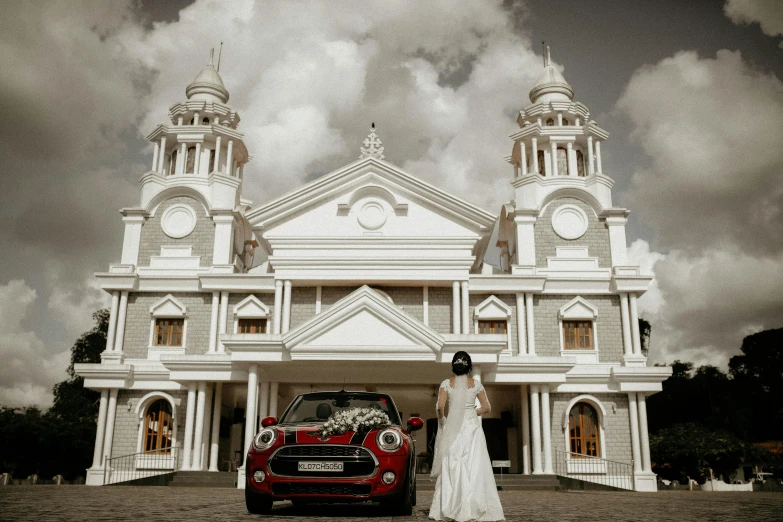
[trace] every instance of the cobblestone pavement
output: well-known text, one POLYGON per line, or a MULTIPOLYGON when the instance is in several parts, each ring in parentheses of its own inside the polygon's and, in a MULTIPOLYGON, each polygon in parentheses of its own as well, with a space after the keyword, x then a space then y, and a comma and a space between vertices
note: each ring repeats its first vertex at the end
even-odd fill
MULTIPOLYGON (((140 520, 153 521, 187 521, 204 520, 225 521, 262 519, 273 521, 426 521, 432 492, 420 492, 412 517, 388 517, 375 505, 321 505, 298 509, 289 503, 276 503, 272 516, 264 518, 251 515, 245 510, 243 491, 227 489, 150 487, 24 486, 0 487, 0 521, 140 520)), ((672 491, 653 493, 504 491, 500 495, 508 521, 515 521, 631 521, 783 521, 783 493, 725 493, 672 491)))

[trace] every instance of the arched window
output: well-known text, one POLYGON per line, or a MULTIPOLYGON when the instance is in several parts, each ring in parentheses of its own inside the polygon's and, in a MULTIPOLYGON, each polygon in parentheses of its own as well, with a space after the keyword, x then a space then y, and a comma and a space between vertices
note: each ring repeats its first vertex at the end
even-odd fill
POLYGON ((174 150, 171 155, 171 160, 169 166, 169 175, 172 175, 176 173, 176 166, 177 162, 178 152, 177 150, 174 150))
POLYGON ((599 425, 597 412, 591 405, 585 402, 579 402, 570 409, 568 425, 569 431, 570 451, 573 457, 585 456, 600 457, 599 425))
POLYGON ((209 125, 209 118, 206 117, 202 119, 202 125, 209 125))
POLYGON ((567 152, 565 148, 559 147, 557 149, 557 167, 558 175, 568 175, 568 169, 567 152))
POLYGON ((171 452, 173 431, 172 414, 171 406, 167 400, 163 399, 159 399, 150 405, 145 416, 144 432, 143 451, 167 454, 171 452))
POLYGON ((211 151, 210 149, 209 160, 208 173, 210 173, 214 171, 215 157, 215 151, 213 148, 211 151))
POLYGON ((546 120, 546 126, 554 126, 555 124, 555 122, 553 118, 550 118, 546 120))
POLYGON ((188 173, 194 173, 194 169, 196 160, 196 147, 192 146, 187 149, 187 160, 185 172, 188 173))
POLYGON ((542 150, 538 150, 537 154, 538 166, 538 173, 543 176, 545 176, 545 158, 544 153, 542 150))
POLYGON ((585 177, 585 168, 584 155, 581 150, 576 150, 577 175, 581 177, 585 177))
POLYGON ((191 125, 195 125, 195 116, 191 119, 190 124, 191 125))
POLYGON ((568 119, 564 118, 563 117, 562 124, 563 126, 567 126, 571 125, 570 121, 568 119))

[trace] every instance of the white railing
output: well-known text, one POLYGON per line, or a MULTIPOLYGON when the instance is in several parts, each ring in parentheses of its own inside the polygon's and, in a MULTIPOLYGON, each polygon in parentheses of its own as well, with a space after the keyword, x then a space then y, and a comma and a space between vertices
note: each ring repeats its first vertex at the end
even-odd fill
POLYGON ((598 484, 618 489, 635 490, 635 486, 633 470, 633 462, 628 463, 580 454, 556 450, 556 468, 555 475, 591 483, 598 484))

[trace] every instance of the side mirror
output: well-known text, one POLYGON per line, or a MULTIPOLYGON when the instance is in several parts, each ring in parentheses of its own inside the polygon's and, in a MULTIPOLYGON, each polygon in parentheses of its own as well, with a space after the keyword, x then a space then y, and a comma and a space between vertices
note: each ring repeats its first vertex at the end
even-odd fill
POLYGON ((419 430, 423 427, 424 423, 422 419, 418 417, 409 418, 407 423, 408 431, 411 432, 419 430))
POLYGON ((263 419, 262 418, 261 424, 263 428, 269 427, 277 424, 279 420, 275 417, 271 416, 263 419))

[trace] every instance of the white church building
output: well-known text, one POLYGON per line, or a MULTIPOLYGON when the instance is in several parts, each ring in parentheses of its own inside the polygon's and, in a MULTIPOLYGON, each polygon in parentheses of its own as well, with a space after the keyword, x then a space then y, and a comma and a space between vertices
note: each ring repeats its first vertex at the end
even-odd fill
MULTIPOLYGON (((239 487, 243 487, 243 454, 262 417, 278 415, 298 393, 322 390, 363 390, 390 393, 404 418, 421 415, 428 427, 417 433, 417 453, 425 454, 434 429, 437 386, 449 373, 454 352, 467 350, 492 403, 492 412, 483 420, 492 459, 510 461, 510 474, 565 475, 600 483, 616 463, 627 463, 631 490, 656 491, 648 440, 646 397, 660 390, 671 369, 648 366, 640 344, 637 301, 653 279, 628 263, 625 228, 629 211, 612 203, 613 180, 602 170, 601 143, 608 138, 549 59, 547 50, 544 69, 510 135, 509 200, 495 214, 437 188, 385 161, 374 127, 355 161, 275 199, 257 205, 242 190, 249 154, 222 78, 210 63, 186 88, 187 99, 172 106, 166 119, 147 138, 155 145, 150 170, 142 175, 139 204, 121 210, 125 231, 121 258, 96 276, 112 302, 107 344, 101 363, 75 366, 86 386, 101 393, 93 466, 87 470, 88 485, 106 484, 118 457, 131 456, 136 469, 239 472, 239 487), (489 246, 501 248, 499 268, 484 262, 489 246)), ((427 455, 420 456, 421 471, 427 472, 427 455)))

